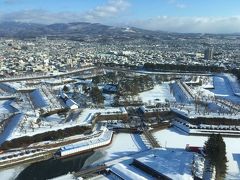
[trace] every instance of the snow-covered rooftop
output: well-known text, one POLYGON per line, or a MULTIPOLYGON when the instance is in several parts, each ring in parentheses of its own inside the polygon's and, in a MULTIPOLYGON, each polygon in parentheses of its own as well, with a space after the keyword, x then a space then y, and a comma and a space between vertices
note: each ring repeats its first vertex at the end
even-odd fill
POLYGON ((153 149, 153 150, 149 152, 150 153, 142 157, 136 159, 136 162, 137 161, 154 170, 172 179, 184 179, 188 180, 193 179, 191 171, 193 158, 193 153, 185 151, 186 150, 172 149, 153 149))
MULTIPOLYGON (((170 129, 163 130, 153 133, 154 137, 156 137, 159 143, 161 144, 168 149, 169 148, 174 148, 179 149, 179 148, 183 149, 186 147, 186 143, 192 146, 203 147, 205 142, 209 138, 206 136, 197 136, 189 135, 186 133, 178 129, 174 128, 170 128, 170 129)), ((227 162, 228 169, 226 178, 230 177, 233 179, 239 179, 240 175, 240 158, 236 158, 240 151, 240 146, 237 145, 240 143, 240 139, 236 138, 224 137, 225 145, 226 143, 226 148, 228 163, 227 162)))

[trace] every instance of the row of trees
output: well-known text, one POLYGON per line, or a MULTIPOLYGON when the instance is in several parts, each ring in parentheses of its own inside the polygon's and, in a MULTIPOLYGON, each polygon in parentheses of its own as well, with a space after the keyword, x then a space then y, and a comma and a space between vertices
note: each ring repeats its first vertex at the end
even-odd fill
POLYGON ((119 82, 119 88, 120 94, 137 95, 139 93, 153 88, 154 84, 153 79, 149 76, 134 76, 136 77, 127 78, 127 77, 123 79, 119 82))
POLYGON ((84 91, 89 93, 94 103, 98 104, 102 104, 104 100, 104 98, 101 91, 97 86, 98 83, 107 83, 118 84, 119 89, 118 94, 118 98, 120 94, 121 95, 128 95, 133 96, 138 94, 139 93, 149 89, 153 88, 154 83, 152 78, 151 77, 147 75, 139 76, 130 76, 130 77, 125 74, 119 71, 117 75, 116 74, 111 72, 104 75, 95 77, 93 79, 93 83, 96 85, 90 89, 85 91, 86 88, 84 88, 84 91))
POLYGON ((172 71, 195 72, 217 72, 215 73, 224 72, 230 73, 234 74, 240 81, 240 69, 232 69, 226 70, 222 67, 215 66, 211 66, 195 65, 183 65, 165 64, 161 64, 145 63, 143 67, 144 67, 145 70, 149 70, 153 71, 155 70, 168 71, 172 71))
POLYGON ((105 74, 104 75, 98 76, 93 77, 92 81, 94 84, 103 83, 110 83, 114 84, 118 83, 119 79, 120 79, 126 75, 120 72, 119 71, 117 75, 115 72, 109 72, 105 74))
POLYGON ((240 69, 233 69, 229 71, 231 73, 235 75, 238 79, 239 81, 240 79, 240 69))
POLYGON ((97 87, 99 86, 94 86, 90 91, 90 95, 92 99, 93 103, 100 104, 102 104, 104 101, 104 96, 102 95, 102 91, 97 87))
POLYGON ((6 141, 1 145, 0 149, 3 150, 7 150, 12 148, 16 148, 25 147, 33 143, 35 143, 43 141, 55 140, 64 138, 75 135, 85 133, 86 131, 90 131, 91 128, 89 127, 81 126, 77 126, 69 128, 63 129, 62 129, 55 131, 51 131, 39 134, 37 134, 33 136, 26 136, 14 139, 10 141, 6 141))
POLYGON ((166 64, 158 64, 150 63, 146 63, 144 64, 144 68, 145 70, 149 70, 154 71, 154 70, 169 71, 175 71, 182 72, 180 71, 187 72, 223 72, 224 70, 224 68, 223 67, 213 66, 194 65, 184 65, 166 64))
POLYGON ((217 117, 217 118, 212 117, 212 118, 199 117, 195 119, 192 119, 186 120, 190 123, 196 125, 201 124, 216 125, 230 125, 228 126, 240 125, 240 124, 239 120, 233 119, 221 118, 217 117))
MULTIPOLYGON (((232 69, 226 70, 222 67, 214 66, 193 65, 183 65, 165 64, 159 64, 149 63, 145 63, 143 67, 147 70, 151 70, 171 71, 181 71, 200 72, 226 72, 231 73, 238 77, 239 81, 240 79, 240 69, 232 69)), ((113 67, 116 66, 119 68, 125 68, 136 69, 140 69, 141 67, 125 64, 126 65, 118 66, 117 64, 111 63, 106 63, 105 66, 113 67)))

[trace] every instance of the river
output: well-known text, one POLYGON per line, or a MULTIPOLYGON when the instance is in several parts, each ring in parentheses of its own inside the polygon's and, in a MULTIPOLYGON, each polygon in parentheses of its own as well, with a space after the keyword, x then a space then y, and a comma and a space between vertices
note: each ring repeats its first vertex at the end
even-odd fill
POLYGON ((29 179, 34 180, 43 180, 52 178, 60 176, 66 174, 70 172, 75 172, 80 170, 83 166, 88 158, 93 155, 94 152, 89 152, 75 156, 63 159, 51 159, 35 163, 32 164, 25 169, 20 173, 16 179, 19 180, 25 180, 29 179))

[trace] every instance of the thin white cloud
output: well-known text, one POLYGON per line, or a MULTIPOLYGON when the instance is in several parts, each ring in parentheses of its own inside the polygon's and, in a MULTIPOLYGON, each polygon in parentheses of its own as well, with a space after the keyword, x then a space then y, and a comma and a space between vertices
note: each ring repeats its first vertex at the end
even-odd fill
POLYGON ((16 3, 22 1, 20 0, 4 0, 3 3, 7 4, 11 4, 16 3))
MULTIPOLYGON (((95 8, 85 12, 81 12, 77 13, 73 12, 57 12, 55 13, 43 10, 25 10, 12 12, 8 13, 4 13, 0 14, 0 21, 12 21, 27 22, 42 23, 47 24, 65 22, 87 21, 92 22, 102 22, 115 18, 122 12, 126 10, 130 5, 130 3, 126 0, 108 0, 107 3, 101 6, 98 6, 95 8)), ((17 1, 15 0, 6 0, 9 1, 17 1)))
POLYGON ((89 11, 84 14, 84 18, 89 21, 112 17, 117 15, 121 12, 125 11, 130 5, 130 3, 128 1, 124 0, 109 0, 108 3, 102 6, 99 6, 89 11))
POLYGON ((142 28, 146 29, 155 30, 160 30, 173 32, 200 33, 231 33, 240 32, 240 16, 224 17, 181 17, 163 16, 159 16, 154 18, 143 20, 138 20, 130 23, 131 25, 142 28))
POLYGON ((176 5, 177 8, 181 8, 182 9, 187 8, 187 5, 185 4, 179 4, 181 3, 177 4, 176 5))
POLYGON ((178 8, 183 9, 183 8, 187 8, 187 4, 183 3, 178 0, 167 0, 169 4, 171 4, 178 8))

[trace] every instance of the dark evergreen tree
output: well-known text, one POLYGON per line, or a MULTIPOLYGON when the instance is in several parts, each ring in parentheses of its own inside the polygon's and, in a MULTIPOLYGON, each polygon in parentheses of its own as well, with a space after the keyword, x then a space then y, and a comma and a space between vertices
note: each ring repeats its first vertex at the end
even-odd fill
POLYGON ((70 90, 68 86, 64 85, 63 90, 65 92, 69 92, 69 90, 70 90))
POLYGON ((207 142, 205 142, 206 155, 212 166, 214 166, 216 171, 216 176, 214 177, 218 180, 224 179, 227 169, 227 164, 226 166, 227 161, 226 154, 226 146, 224 141, 221 135, 219 134, 211 134, 207 142))
POLYGON ((102 104, 104 100, 104 98, 100 89, 96 86, 94 86, 90 92, 90 96, 91 96, 94 103, 98 104, 102 104))
POLYGON ((89 89, 86 84, 83 84, 82 89, 84 93, 88 93, 89 91, 89 89))
POLYGON ((102 79, 101 80, 101 76, 95 76, 97 77, 93 77, 92 81, 95 85, 96 84, 100 83, 102 79))

